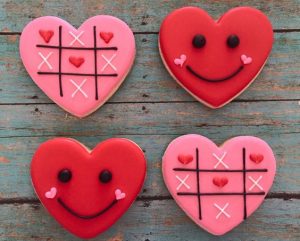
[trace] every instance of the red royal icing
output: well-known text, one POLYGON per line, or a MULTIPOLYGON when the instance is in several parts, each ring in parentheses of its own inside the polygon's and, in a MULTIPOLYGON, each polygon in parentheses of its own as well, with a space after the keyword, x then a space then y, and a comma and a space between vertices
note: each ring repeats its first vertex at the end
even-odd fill
POLYGON ((221 188, 225 186, 228 182, 228 179, 225 177, 214 177, 213 180, 213 184, 221 188))
POLYGON ((31 165, 31 176, 33 185, 36 192, 43 205, 56 220, 65 228, 74 234, 84 239, 94 237, 107 229, 117 221, 131 205, 134 201, 140 190, 144 181, 146 170, 146 161, 143 152, 136 144, 129 140, 118 138, 109 139, 99 144, 91 151, 75 140, 67 138, 57 138, 43 143, 37 150, 33 157, 31 165))
POLYGON ((261 163, 263 161, 264 157, 262 154, 250 154, 250 160, 257 164, 261 163))
POLYGON ((54 32, 50 30, 39 30, 39 33, 42 38, 43 38, 46 43, 49 43, 54 34, 54 32))
POLYGON ((240 7, 232 9, 223 15, 219 20, 215 21, 202 9, 195 7, 186 7, 174 11, 166 17, 162 24, 159 35, 159 42, 161 55, 168 70, 178 83, 196 98, 211 108, 218 108, 223 106, 239 95, 249 86, 259 73, 263 67, 270 53, 273 42, 273 32, 271 24, 267 17, 261 11, 248 7, 240 7))
POLYGON ((114 35, 112 32, 100 32, 100 36, 102 40, 103 39, 105 42, 106 43, 108 44, 110 42, 114 35))
POLYGON ((69 62, 75 66, 75 67, 79 68, 85 61, 85 59, 81 57, 70 56, 69 58, 69 62))
POLYGON ((188 164, 193 161, 193 156, 191 155, 186 155, 180 154, 182 155, 178 155, 178 161, 185 165, 188 164))

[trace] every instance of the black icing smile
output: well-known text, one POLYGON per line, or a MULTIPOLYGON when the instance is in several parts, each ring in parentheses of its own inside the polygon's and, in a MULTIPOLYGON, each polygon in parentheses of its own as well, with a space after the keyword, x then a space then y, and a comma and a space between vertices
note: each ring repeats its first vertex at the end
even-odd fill
POLYGON ((195 71, 188 65, 186 67, 188 71, 198 78, 208 82, 221 82, 232 78, 238 74, 242 69, 243 71, 244 66, 243 65, 241 66, 234 72, 228 76, 223 78, 215 79, 210 79, 202 76, 195 71))
POLYGON ((82 219, 92 219, 97 217, 101 215, 107 211, 112 207, 118 202, 118 200, 114 200, 105 208, 97 213, 90 215, 83 215, 79 214, 75 211, 69 207, 63 202, 61 198, 58 198, 57 200, 59 204, 63 207, 70 213, 75 216, 82 219))

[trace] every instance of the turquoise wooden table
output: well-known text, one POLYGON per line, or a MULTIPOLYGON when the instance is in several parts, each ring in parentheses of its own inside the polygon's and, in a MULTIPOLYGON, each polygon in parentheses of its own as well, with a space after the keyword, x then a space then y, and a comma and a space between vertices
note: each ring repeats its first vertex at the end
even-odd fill
POLYGON ((78 240, 59 226, 46 212, 35 195, 30 182, 29 169, 31 158, 37 146, 45 140, 58 136, 74 137, 92 148, 100 141, 112 137, 126 137, 132 139, 142 147, 148 159, 148 173, 145 185, 137 200, 129 210, 110 230, 94 240, 129 241, 139 240, 143 241, 236 240, 295 240, 300 241, 300 69, 300 0, 270 0, 192 1, 186 0, 168 1, 128 0, 110 1, 94 0, 90 1, 0 0, 0 241, 37 241, 50 240, 61 241, 78 240), (173 9, 186 5, 201 6, 216 18, 229 9, 242 3, 259 9, 266 13, 273 23, 275 35, 275 44, 270 58, 261 74, 245 93, 222 109, 212 111, 196 101, 173 81, 163 66, 159 56, 157 42, 159 26, 164 16, 173 9), (137 56, 134 68, 120 89, 103 107, 87 118, 81 120, 67 114, 45 96, 28 76, 20 60, 18 51, 19 37, 24 25, 34 18, 45 15, 55 15, 63 18, 78 27, 86 18, 99 14, 112 14, 126 21, 134 30, 137 46, 137 56), (219 144, 234 135, 254 135, 265 139, 273 148, 277 157, 278 173, 274 184, 264 203, 252 217, 224 237, 215 237, 197 227, 178 207, 170 196, 163 182, 161 172, 161 157, 167 145, 173 138, 186 133, 197 133, 207 136, 219 144))

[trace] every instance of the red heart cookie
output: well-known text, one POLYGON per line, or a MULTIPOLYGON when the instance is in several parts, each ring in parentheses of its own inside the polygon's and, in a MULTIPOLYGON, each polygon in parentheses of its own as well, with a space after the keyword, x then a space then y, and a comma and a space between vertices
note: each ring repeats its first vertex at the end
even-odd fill
POLYGON ((239 95, 251 84, 262 69, 271 51, 273 40, 273 32, 272 27, 267 17, 261 11, 247 7, 240 7, 232 9, 223 15, 218 21, 214 21, 204 10, 196 7, 187 7, 176 10, 166 17, 162 24, 159 35, 159 43, 161 56, 168 70, 178 83, 197 99, 206 105, 212 108, 218 108, 223 106, 239 95))
POLYGON ((142 150, 133 142, 127 139, 115 138, 107 140, 99 144, 91 151, 75 140, 66 138, 57 138, 43 143, 38 149, 34 155, 31 165, 31 177, 34 188, 38 196, 42 203, 53 217, 65 228, 74 234, 82 238, 91 238, 107 229, 120 218, 133 202, 138 194, 141 188, 145 178, 146 168, 146 161, 142 150))

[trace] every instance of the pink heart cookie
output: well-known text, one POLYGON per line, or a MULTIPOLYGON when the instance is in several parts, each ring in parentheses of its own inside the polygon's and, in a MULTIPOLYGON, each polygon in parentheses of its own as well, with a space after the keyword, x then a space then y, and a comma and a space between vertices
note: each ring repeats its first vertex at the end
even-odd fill
POLYGON ((93 112, 107 101, 119 87, 129 72, 133 64, 135 56, 135 41, 133 33, 126 23, 117 18, 106 15, 99 15, 86 20, 77 30, 67 22, 59 18, 48 16, 35 19, 26 26, 23 31, 20 40, 20 54, 24 65, 27 71, 36 84, 42 89, 46 95, 62 108, 68 112, 78 117, 85 117, 93 112), (108 41, 101 36, 100 33, 110 33, 111 37, 108 41), (74 56, 78 57, 74 63, 74 56), (81 60, 79 64, 78 59, 81 60))
POLYGON ((276 162, 272 150, 267 143, 258 138, 250 136, 242 136, 233 138, 227 141, 220 147, 216 146, 212 141, 205 137, 198 135, 191 134, 182 136, 177 138, 170 143, 163 157, 162 169, 164 180, 169 191, 177 203, 195 223, 209 232, 215 235, 222 235, 231 230, 242 222, 247 218, 260 206, 271 187, 273 182, 276 170, 276 162), (194 157, 192 162, 185 164, 178 162, 178 156, 188 153, 194 157), (257 155, 263 155, 264 159, 260 162, 253 162, 250 156, 257 155))

